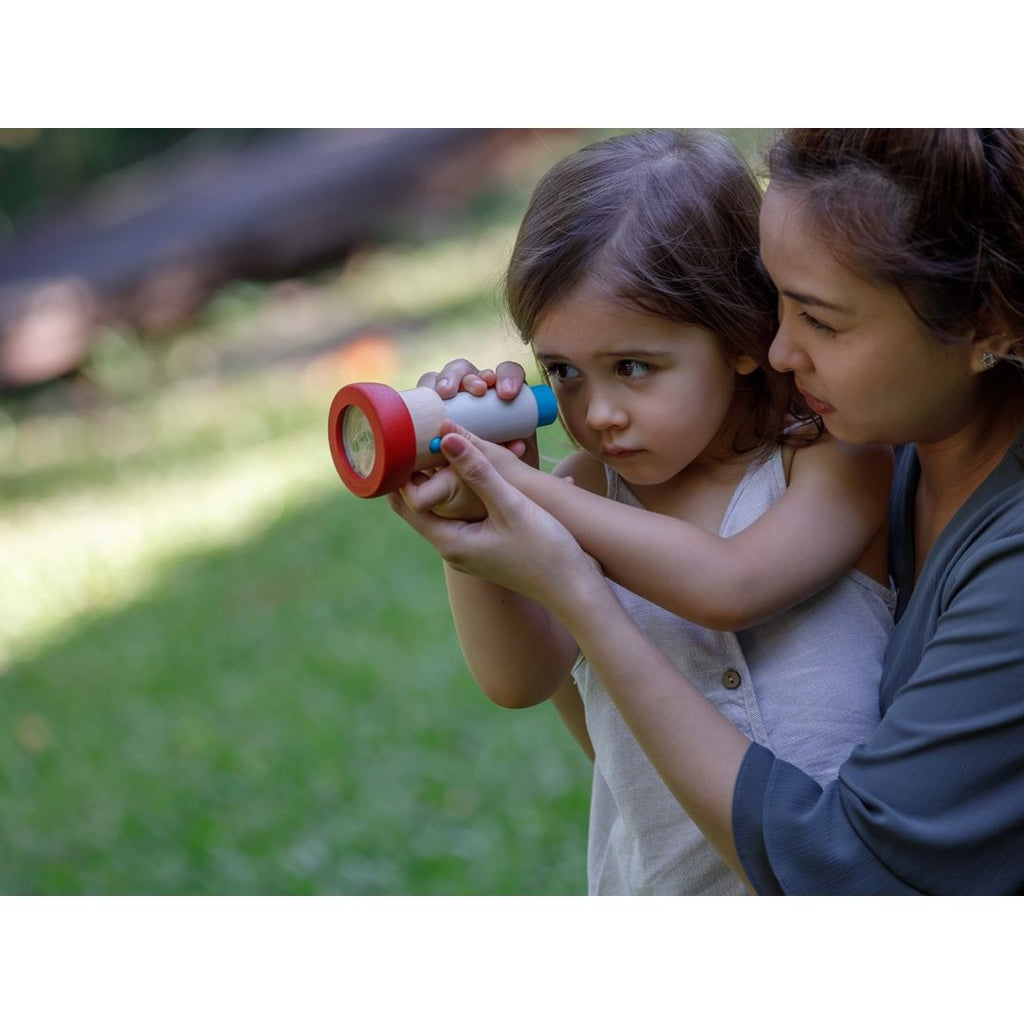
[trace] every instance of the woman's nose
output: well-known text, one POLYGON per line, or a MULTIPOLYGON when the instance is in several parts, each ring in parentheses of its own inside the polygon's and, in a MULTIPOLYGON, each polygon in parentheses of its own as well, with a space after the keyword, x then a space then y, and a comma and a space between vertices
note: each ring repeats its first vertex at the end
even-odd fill
POLYGON ((788 372, 793 371, 806 372, 810 365, 810 361, 806 353, 794 339, 792 333, 783 320, 769 348, 768 357, 770 365, 779 372, 788 372))

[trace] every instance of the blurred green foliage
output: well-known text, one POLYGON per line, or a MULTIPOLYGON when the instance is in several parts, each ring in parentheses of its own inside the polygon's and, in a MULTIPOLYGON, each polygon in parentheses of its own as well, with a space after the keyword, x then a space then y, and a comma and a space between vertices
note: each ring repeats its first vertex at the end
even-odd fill
POLYGON ((0 851, 0 893, 15 894, 567 894, 584 893, 589 764, 548 707, 512 712, 490 705, 469 677, 454 637, 438 556, 381 502, 356 499, 341 486, 330 461, 325 430, 329 398, 353 373, 410 387, 419 373, 457 352, 492 361, 524 353, 502 326, 495 287, 516 220, 489 229, 364 255, 339 274, 281 290, 238 285, 188 331, 157 346, 114 328, 99 341, 79 378, 0 402, 0 851))

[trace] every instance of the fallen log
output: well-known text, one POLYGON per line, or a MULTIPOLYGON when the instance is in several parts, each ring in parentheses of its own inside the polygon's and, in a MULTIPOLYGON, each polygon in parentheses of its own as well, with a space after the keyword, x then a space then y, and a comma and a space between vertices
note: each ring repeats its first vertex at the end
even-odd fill
POLYGON ((59 213, 20 231, 0 249, 0 389, 23 388, 62 376, 81 365, 99 323, 125 322, 143 333, 158 334, 182 324, 222 285, 237 279, 273 281, 341 264, 357 248, 400 236, 403 220, 424 206, 453 207, 484 180, 492 165, 493 150, 524 134, 513 129, 349 129, 276 133, 240 149, 178 150, 112 176, 59 213))

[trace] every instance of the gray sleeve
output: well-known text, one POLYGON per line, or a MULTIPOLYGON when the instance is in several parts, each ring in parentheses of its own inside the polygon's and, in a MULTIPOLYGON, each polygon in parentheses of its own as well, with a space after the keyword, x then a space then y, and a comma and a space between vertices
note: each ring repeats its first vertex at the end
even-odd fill
POLYGON ((761 747, 752 747, 743 763, 734 794, 733 821, 739 859, 759 892, 797 894, 1024 894, 1024 539, 1019 532, 978 545, 945 582, 936 629, 915 672, 901 684, 876 733, 843 764, 837 780, 823 788, 761 747))

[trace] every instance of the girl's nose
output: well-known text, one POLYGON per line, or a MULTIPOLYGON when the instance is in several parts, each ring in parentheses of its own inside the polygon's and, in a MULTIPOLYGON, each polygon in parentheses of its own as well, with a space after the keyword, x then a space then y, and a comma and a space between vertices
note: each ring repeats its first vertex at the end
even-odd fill
POLYGON ((587 408, 586 422, 588 427, 596 432, 600 432, 615 427, 621 428, 628 425, 628 415, 619 403, 615 402, 611 396, 603 392, 591 395, 587 408))

